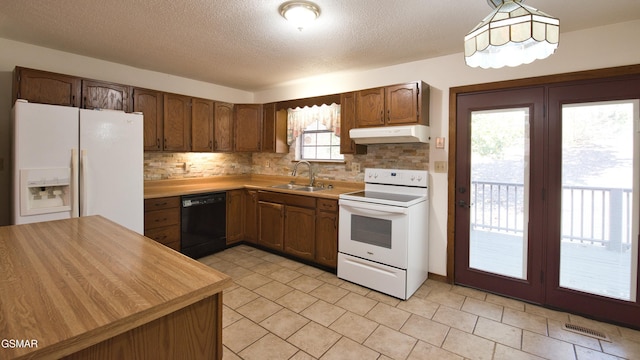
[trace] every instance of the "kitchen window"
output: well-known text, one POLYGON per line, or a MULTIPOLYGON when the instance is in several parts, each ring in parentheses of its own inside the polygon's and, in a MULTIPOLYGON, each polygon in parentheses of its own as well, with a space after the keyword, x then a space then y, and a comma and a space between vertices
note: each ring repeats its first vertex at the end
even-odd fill
POLYGON ((299 138, 299 148, 300 160, 322 160, 327 161, 336 160, 341 161, 345 158, 340 152, 340 139, 331 131, 324 126, 316 122, 305 129, 299 138))
POLYGON ((334 104, 328 105, 324 105, 291 109, 287 110, 288 144, 291 145, 295 142, 295 160, 322 161, 335 161, 342 162, 344 157, 340 152, 340 141, 339 137, 340 127, 340 104, 334 104))

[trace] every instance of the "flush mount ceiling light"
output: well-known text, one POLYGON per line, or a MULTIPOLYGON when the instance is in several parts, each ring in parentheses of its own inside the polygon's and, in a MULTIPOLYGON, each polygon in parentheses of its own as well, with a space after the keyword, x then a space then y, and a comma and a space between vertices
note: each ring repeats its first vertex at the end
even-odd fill
POLYGON ((320 9, 316 4, 306 1, 291 1, 284 3, 278 8, 281 15, 295 26, 298 30, 302 31, 304 27, 316 19, 320 14, 320 9))
POLYGON ((537 59, 543 59, 553 54, 558 46, 559 38, 559 20, 532 7, 521 4, 524 0, 487 0, 488 4, 495 9, 479 24, 465 36, 465 58, 466 64, 472 67, 491 68, 500 68, 504 66, 516 66, 530 63, 537 59))

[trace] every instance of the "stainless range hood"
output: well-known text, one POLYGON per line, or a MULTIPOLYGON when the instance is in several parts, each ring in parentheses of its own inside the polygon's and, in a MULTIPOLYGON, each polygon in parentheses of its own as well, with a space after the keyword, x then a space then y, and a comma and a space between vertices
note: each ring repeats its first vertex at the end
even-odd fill
POLYGON ((429 127, 424 125, 407 125, 405 126, 390 126, 382 127, 360 128, 351 129, 349 133, 350 137, 357 144, 375 144, 408 143, 429 143, 430 135, 429 127))

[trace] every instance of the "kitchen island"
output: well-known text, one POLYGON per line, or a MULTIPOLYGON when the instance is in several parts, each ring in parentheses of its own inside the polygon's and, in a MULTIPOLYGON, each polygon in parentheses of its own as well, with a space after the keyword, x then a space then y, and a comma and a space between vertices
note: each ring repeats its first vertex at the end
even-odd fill
POLYGON ((152 359, 222 359, 222 291, 231 281, 229 277, 158 243, 99 216, 79 218, 23 225, 0 227, 0 336, 2 340, 0 359, 28 358, 117 359, 129 358, 152 359))

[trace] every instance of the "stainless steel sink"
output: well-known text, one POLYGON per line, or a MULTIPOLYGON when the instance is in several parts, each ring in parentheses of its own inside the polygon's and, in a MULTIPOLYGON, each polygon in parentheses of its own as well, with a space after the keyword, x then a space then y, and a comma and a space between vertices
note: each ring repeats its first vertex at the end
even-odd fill
POLYGON ((283 189, 287 189, 292 190, 297 188, 301 186, 300 185, 292 184, 288 183, 286 184, 281 184, 270 186, 273 188, 283 189))
POLYGON ((287 183, 289 184, 281 184, 273 185, 270 187, 280 189, 285 189, 297 191, 312 192, 323 190, 325 190, 325 188, 321 187, 316 187, 308 186, 293 184, 287 183))
POLYGON ((320 187, 304 186, 300 186, 302 187, 297 187, 292 190, 311 192, 317 191, 324 190, 324 188, 320 187))

